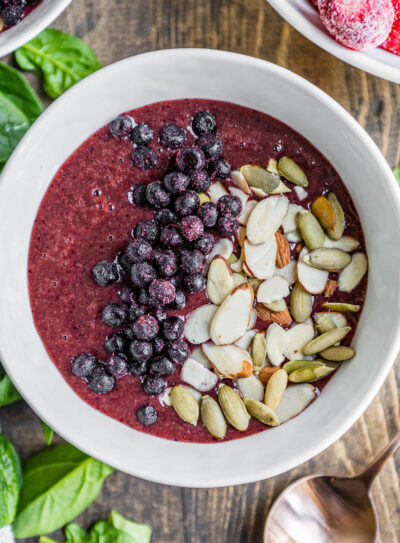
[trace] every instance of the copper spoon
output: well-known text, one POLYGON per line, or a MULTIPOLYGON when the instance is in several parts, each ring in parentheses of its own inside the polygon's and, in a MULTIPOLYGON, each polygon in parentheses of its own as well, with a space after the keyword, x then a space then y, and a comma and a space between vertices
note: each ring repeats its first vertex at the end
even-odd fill
POLYGON ((290 485, 277 499, 271 509, 266 521, 264 533, 264 543, 375 543, 377 536, 377 524, 375 508, 370 492, 372 482, 387 461, 400 446, 400 431, 396 436, 378 456, 365 470, 355 477, 311 476, 304 477, 290 485))

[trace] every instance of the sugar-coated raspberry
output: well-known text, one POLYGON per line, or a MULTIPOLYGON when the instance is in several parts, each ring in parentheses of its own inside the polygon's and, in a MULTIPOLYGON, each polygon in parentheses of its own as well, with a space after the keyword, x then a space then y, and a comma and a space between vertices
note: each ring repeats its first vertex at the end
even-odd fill
POLYGON ((334 39, 346 47, 353 50, 360 51, 381 45, 388 38, 394 19, 394 8, 391 0, 318 0, 318 6, 322 22, 334 39))
POLYGON ((387 50, 395 54, 400 55, 400 0, 392 0, 393 5, 395 12, 395 16, 391 31, 387 40, 383 43, 382 47, 387 50))

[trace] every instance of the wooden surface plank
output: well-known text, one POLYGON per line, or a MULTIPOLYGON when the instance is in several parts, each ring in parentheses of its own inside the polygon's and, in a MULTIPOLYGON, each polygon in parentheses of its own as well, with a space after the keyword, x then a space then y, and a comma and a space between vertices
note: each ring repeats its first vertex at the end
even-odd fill
MULTIPOLYGON (((350 67, 321 50, 303 37, 280 18, 264 0, 100 0, 75 0, 52 26, 77 34, 93 47, 103 65, 146 51, 175 47, 207 47, 233 51, 258 57, 284 66, 308 79, 333 97, 365 127, 382 151, 392 167, 400 163, 400 87, 350 67)), ((101 496, 78 520, 85 526, 107 515, 112 507, 131 518, 152 524, 155 543, 257 543, 262 541, 263 522, 273 499, 291 482, 303 475, 314 472, 350 475, 357 473, 400 428, 400 413, 399 396, 400 368, 398 362, 377 396, 365 413, 343 437, 328 449, 310 461, 287 473, 273 479, 249 485, 219 489, 182 489, 155 484, 115 472, 106 482, 101 496)), ((373 487, 380 523, 379 543, 400 542, 400 455, 386 466, 373 487)), ((3 432, 12 440, 25 458, 45 445, 39 421, 24 402, 1 409, 0 416, 3 432)), ((29 79, 39 90, 38 80, 29 73, 29 79)), ((23 541, 33 543, 38 538, 30 538, 23 541)), ((13 62, 11 55, 5 61, 13 62)))

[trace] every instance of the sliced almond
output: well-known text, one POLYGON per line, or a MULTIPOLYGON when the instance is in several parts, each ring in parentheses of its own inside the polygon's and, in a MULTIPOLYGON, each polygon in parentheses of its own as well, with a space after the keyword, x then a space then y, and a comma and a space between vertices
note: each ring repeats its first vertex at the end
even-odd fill
POLYGON ((185 337, 190 343, 199 344, 206 342, 210 339, 210 325, 218 308, 216 305, 210 304, 206 304, 199 307, 191 313, 185 325, 184 332, 185 337))
POLYGON ((235 234, 236 241, 238 242, 239 246, 241 246, 242 247, 244 240, 246 237, 246 230, 245 226, 240 225, 235 234))
POLYGON ((358 248, 360 244, 358 240, 354 237, 350 235, 344 235, 338 240, 333 240, 328 237, 325 237, 324 247, 340 249, 347 252, 352 252, 358 248))
POLYGON ((204 353, 217 374, 218 375, 224 378, 237 379, 243 377, 247 377, 253 373, 253 367, 251 357, 248 351, 236 345, 228 345, 220 346, 210 342, 202 344, 202 348, 204 353))
POLYGON ((313 317, 316 323, 317 323, 319 319, 327 318, 331 318, 337 327, 340 328, 347 326, 347 320, 345 316, 341 313, 339 312, 335 312, 331 311, 333 312, 321 312, 315 313, 313 317))
POLYGON ((276 265, 278 268, 282 268, 289 264, 290 260, 290 245, 286 237, 280 232, 278 231, 274 234, 277 242, 277 248, 276 265))
POLYGON ((284 353, 286 345, 286 334, 285 330, 275 323, 274 323, 269 326, 266 336, 267 348, 267 354, 268 358, 272 365, 279 366, 283 362, 285 357, 284 353))
POLYGON ((296 360, 303 358, 302 348, 306 345, 313 339, 314 335, 314 328, 311 324, 304 323, 296 325, 292 328, 286 331, 286 343, 284 353, 286 357, 290 360, 296 360))
POLYGON ((269 172, 279 175, 278 168, 278 162, 276 159, 270 158, 268 162, 268 164, 266 168, 269 172))
POLYGON ((280 298, 282 299, 268 303, 263 303, 264 306, 268 309, 274 312, 282 312, 286 310, 287 308, 286 302, 285 302, 284 298, 280 298))
POLYGON ((249 186, 261 189, 268 194, 279 186, 280 182, 280 177, 259 166, 253 165, 245 165, 240 168, 240 172, 244 175, 249 186))
POLYGON ((252 398, 258 401, 262 401, 264 396, 264 389, 263 385, 257 376, 253 374, 246 378, 238 379, 237 383, 239 391, 243 397, 248 398, 252 398))
POLYGON ((277 250, 277 245, 275 236, 273 236, 267 241, 258 245, 253 245, 246 239, 243 245, 245 265, 256 278, 261 279, 267 279, 273 276, 275 271, 275 267, 277 250))
POLYGON ((228 262, 225 258, 219 255, 214 258, 211 263, 208 271, 207 280, 207 294, 211 302, 219 306, 223 301, 233 290, 233 283, 232 272, 228 262))
POLYGON ((243 335, 246 330, 250 320, 250 316, 253 305, 254 297, 254 293, 249 283, 244 283, 236 288, 232 293, 226 297, 216 312, 210 326, 210 335, 213 342, 218 345, 227 345, 235 342, 243 335))
POLYGON ((264 366, 260 371, 258 375, 258 377, 264 386, 264 387, 268 385, 267 384, 272 375, 276 372, 280 370, 280 366, 274 367, 276 366, 264 366))
POLYGON ((289 284, 286 279, 279 275, 275 275, 272 277, 262 282, 257 291, 257 301, 263 303, 269 303, 280 300, 285 297, 289 295, 289 284))
POLYGON ((212 367, 208 359, 205 355, 201 347, 196 347, 193 351, 191 355, 191 358, 195 360, 203 366, 208 369, 212 367))
POLYGON ((297 280, 297 261, 293 260, 291 260, 288 265, 284 267, 277 270, 276 269, 276 274, 283 276, 287 281, 288 281, 289 285, 293 285, 297 280))
POLYGON ((248 196, 250 193, 250 189, 247 182, 245 176, 238 170, 236 170, 231 172, 231 176, 237 187, 247 194, 248 196))
POLYGON ((291 189, 280 180, 280 182, 278 186, 272 191, 268 194, 274 195, 275 194, 281 194, 291 192, 291 189))
POLYGON ((244 273, 233 273, 232 277, 233 281, 233 288, 235 288, 241 284, 246 282, 246 275, 245 277, 244 273))
POLYGON ((313 250, 308 254, 303 256, 303 262, 313 267, 321 270, 334 271, 342 269, 348 265, 351 261, 351 256, 346 252, 340 249, 320 247, 322 248, 313 250))
POLYGON ((264 403, 269 407, 275 411, 279 405, 282 399, 284 393, 286 389, 288 381, 288 374, 284 369, 280 369, 272 375, 268 381, 265 392, 264 403))
POLYGON ((335 215, 331 205, 328 200, 325 196, 318 196, 311 205, 311 211, 316 217, 320 223, 324 228, 333 228, 335 224, 335 215))
POLYGON ((294 189, 299 200, 301 201, 307 198, 308 194, 308 193, 304 188, 300 186, 295 186, 294 189))
POLYGON ((243 272, 244 272, 249 279, 252 278, 254 278, 254 276, 250 269, 248 267, 246 262, 244 261, 242 265, 243 272))
POLYGON ((301 284, 306 291, 312 294, 318 294, 324 291, 329 276, 329 272, 324 270, 313 268, 304 262, 303 261, 303 257, 307 256, 308 252, 307 248, 303 248, 299 256, 299 259, 297 265, 297 271, 298 279, 301 284))
POLYGON ((208 193, 212 202, 216 204, 221 197, 228 194, 228 192, 225 186, 219 181, 218 181, 211 184, 208 190, 208 193))
POLYGON ((325 240, 325 235, 323 231, 321 226, 318 221, 312 213, 308 211, 303 211, 297 214, 297 222, 300 233, 303 239, 308 250, 311 251, 323 247, 325 240))
POLYGON ((310 384, 298 384, 298 385, 287 388, 277 409, 276 410, 276 414, 280 420, 281 424, 301 413, 316 397, 315 387, 310 384))
POLYGON ((211 390, 217 383, 218 379, 215 373, 206 368, 201 364, 192 358, 188 358, 183 365, 181 371, 181 380, 187 383, 197 390, 201 392, 205 392, 211 390))
POLYGON ((288 199, 284 196, 271 196, 259 202, 252 211, 247 224, 247 237, 250 243, 254 245, 264 243, 272 237, 281 225, 288 211, 288 199))
POLYGON ((284 311, 278 312, 273 311, 269 309, 262 304, 256 304, 256 309, 259 317, 266 322, 276 323, 285 328, 290 326, 293 322, 288 309, 286 308, 284 311))
POLYGON ((290 301, 290 305, 291 313, 294 319, 298 323, 304 323, 311 315, 313 306, 313 302, 312 295, 305 290, 298 281, 293 288, 291 292, 290 301))
POLYGON ((257 196, 262 199, 268 196, 270 194, 268 193, 267 193, 263 190, 261 188, 253 187, 251 189, 253 193, 257 196))
POLYGON ((288 211, 282 223, 283 230, 284 234, 296 231, 297 229, 297 214, 300 212, 305 211, 305 208, 303 206, 291 203, 289 202, 288 211))
POLYGON ((249 196, 242 190, 236 187, 231 187, 233 186, 229 187, 229 191, 232 195, 238 197, 242 204, 242 208, 244 208, 248 200, 249 196))
POLYGON ((279 174, 289 181, 295 184, 303 187, 307 187, 309 183, 306 175, 302 168, 292 159, 289 157, 281 157, 278 162, 278 170, 279 174))
POLYGON ((250 330, 254 328, 255 327, 258 315, 256 310, 254 309, 252 309, 250 316, 249 323, 247 327, 247 330, 250 330))
POLYGON ((257 329, 253 329, 251 330, 246 330, 241 338, 235 342, 235 346, 236 345, 246 350, 249 350, 250 346, 252 343, 253 339, 257 333, 257 329))
POLYGON ((334 213, 335 217, 335 223, 333 228, 328 228, 327 231, 328 236, 333 240, 338 240, 342 237, 345 227, 345 218, 343 210, 341 205, 336 195, 332 192, 328 194, 327 199, 334 213))
POLYGON ((245 205, 244 205, 240 214, 238 217, 239 224, 243 226, 247 225, 250 216, 252 212, 257 204, 257 200, 248 200, 245 205))
POLYGON ((353 254, 353 255, 349 265, 343 269, 339 276, 338 282, 339 290, 345 292, 349 292, 356 288, 363 278, 367 272, 368 266, 368 262, 367 258, 365 254, 361 252, 353 254))
POLYGON ((298 243, 303 241, 302 237, 298 229, 291 232, 290 231, 287 235, 286 233, 285 236, 289 242, 290 243, 298 243))
POLYGON ((208 267, 212 260, 218 255, 224 257, 227 261, 231 255, 233 251, 233 245, 232 241, 227 238, 220 238, 216 243, 213 249, 207 257, 207 261, 208 267))

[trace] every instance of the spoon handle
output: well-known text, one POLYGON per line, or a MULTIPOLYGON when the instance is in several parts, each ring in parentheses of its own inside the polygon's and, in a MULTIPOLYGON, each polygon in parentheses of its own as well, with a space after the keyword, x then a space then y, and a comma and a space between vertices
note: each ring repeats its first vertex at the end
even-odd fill
POLYGON ((390 458, 397 450, 400 446, 400 432, 399 431, 395 437, 392 440, 381 452, 357 477, 360 480, 364 482, 368 489, 371 487, 373 481, 385 464, 390 458))

